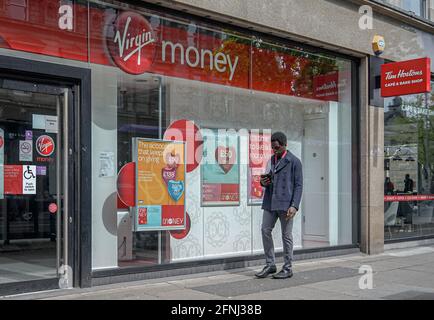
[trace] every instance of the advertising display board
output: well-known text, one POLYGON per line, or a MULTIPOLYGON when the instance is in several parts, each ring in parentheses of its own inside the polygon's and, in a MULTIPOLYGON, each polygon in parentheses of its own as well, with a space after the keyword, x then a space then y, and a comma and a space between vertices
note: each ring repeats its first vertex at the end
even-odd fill
POLYGON ((227 132, 221 133, 216 130, 206 130, 202 132, 204 144, 203 145, 203 157, 201 166, 202 184, 201 188, 202 192, 201 202, 202 206, 235 206, 240 204, 240 181, 239 152, 239 138, 237 134, 232 134, 227 132), (209 135, 205 135, 205 131, 209 131, 209 135))
POLYGON ((186 168, 185 153, 185 142, 173 141, 156 140, 140 138, 133 138, 133 146, 134 150, 133 155, 135 163, 136 173, 135 221, 134 226, 135 231, 168 230, 180 230, 186 228, 185 195, 186 188, 185 181, 186 168))
POLYGON ((420 59, 417 59, 399 62, 385 64, 381 66, 381 97, 387 97, 400 96, 413 94, 426 93, 430 92, 431 88, 431 75, 430 66, 431 62, 430 58, 424 58, 420 59))
POLYGON ((251 205, 257 204, 258 205, 262 204, 262 201, 264 189, 260 184, 260 175, 265 174, 267 163, 270 159, 273 153, 271 146, 271 133, 265 133, 257 131, 255 132, 249 132, 249 157, 248 180, 248 204, 251 205))

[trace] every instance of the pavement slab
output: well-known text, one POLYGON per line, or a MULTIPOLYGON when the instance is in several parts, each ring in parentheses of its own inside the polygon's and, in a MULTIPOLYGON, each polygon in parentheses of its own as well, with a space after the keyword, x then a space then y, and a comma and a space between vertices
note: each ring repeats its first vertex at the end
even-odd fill
POLYGON ((311 260, 293 261, 294 278, 279 280, 269 278, 265 279, 257 279, 253 275, 263 267, 258 266, 177 276, 157 279, 142 280, 104 285, 81 289, 56 290, 5 297, 0 297, 0 300, 33 300, 37 299, 52 300, 349 300, 381 299, 386 300, 406 299, 434 300, 434 245, 417 248, 388 250, 384 254, 369 256, 362 254, 356 254, 311 260), (359 273, 359 268, 364 265, 371 266, 373 288, 362 290, 358 284, 364 274, 359 273))

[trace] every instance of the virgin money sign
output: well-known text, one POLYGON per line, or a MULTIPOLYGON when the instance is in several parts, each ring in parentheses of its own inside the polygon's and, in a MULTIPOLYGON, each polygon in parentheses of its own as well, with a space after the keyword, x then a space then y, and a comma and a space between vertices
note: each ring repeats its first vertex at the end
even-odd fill
MULTIPOLYGON (((146 72, 185 77, 197 80, 216 82, 222 82, 226 84, 233 84, 240 80, 240 53, 226 46, 224 40, 220 40, 213 35, 194 33, 196 40, 191 42, 191 33, 185 31, 181 25, 171 26, 167 24, 159 25, 153 30, 146 17, 132 11, 125 11, 116 16, 114 23, 109 24, 105 34, 108 51, 113 62, 124 71, 131 74, 141 74, 146 72)), ((247 72, 241 79, 247 81, 247 72)), ((243 51, 249 47, 243 47, 243 51)), ((232 42, 227 42, 228 46, 232 42)), ((244 56, 248 58, 248 54, 244 56)))
POLYGON ((0 9, 0 48, 34 53, 87 62, 94 64, 117 67, 127 73, 135 75, 149 73, 172 77, 260 91, 321 100, 332 101, 337 100, 337 87, 343 96, 342 72, 339 73, 338 82, 330 74, 311 76, 320 65, 328 67, 323 70, 335 70, 335 59, 319 59, 301 56, 293 51, 279 46, 263 43, 258 46, 252 42, 252 37, 232 34, 203 27, 199 24, 160 17, 155 14, 141 14, 136 12, 119 10, 109 5, 97 5, 92 3, 88 6, 86 1, 79 1, 72 5, 64 5, 60 0, 26 0, 26 9, 33 14, 26 17, 25 12, 0 9))
POLYGON ((149 70, 154 60, 155 55, 156 39, 151 26, 148 22, 142 15, 132 12, 122 12, 116 19, 109 29, 106 39, 108 48, 111 56, 115 64, 124 71, 131 74, 141 74, 149 70))
POLYGON ((388 97, 431 92, 430 80, 431 76, 430 65, 430 58, 421 58, 423 59, 418 59, 401 62, 391 63, 385 64, 381 66, 381 97, 388 97))
POLYGON ((53 154, 55 148, 55 144, 53 139, 50 136, 46 135, 41 135, 36 141, 36 149, 38 153, 42 156, 47 157, 53 154))

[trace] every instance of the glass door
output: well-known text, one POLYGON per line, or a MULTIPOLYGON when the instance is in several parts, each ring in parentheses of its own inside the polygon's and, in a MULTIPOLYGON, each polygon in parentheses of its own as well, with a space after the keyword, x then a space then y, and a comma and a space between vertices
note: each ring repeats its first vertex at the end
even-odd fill
POLYGON ((0 292, 2 287, 10 287, 31 283, 35 291, 47 289, 72 286, 72 273, 69 248, 70 231, 68 227, 72 221, 72 216, 67 215, 71 205, 68 192, 69 174, 68 161, 72 153, 68 131, 68 115, 73 102, 71 90, 65 87, 46 85, 34 82, 2 77, 0 81, 0 292))

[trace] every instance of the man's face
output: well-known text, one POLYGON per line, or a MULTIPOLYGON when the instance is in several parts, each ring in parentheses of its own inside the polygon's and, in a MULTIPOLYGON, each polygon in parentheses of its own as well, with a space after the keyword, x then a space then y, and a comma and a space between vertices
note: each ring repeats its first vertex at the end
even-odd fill
POLYGON ((277 157, 278 156, 282 155, 285 151, 285 146, 279 145, 281 144, 277 141, 272 141, 271 145, 274 153, 277 157))

